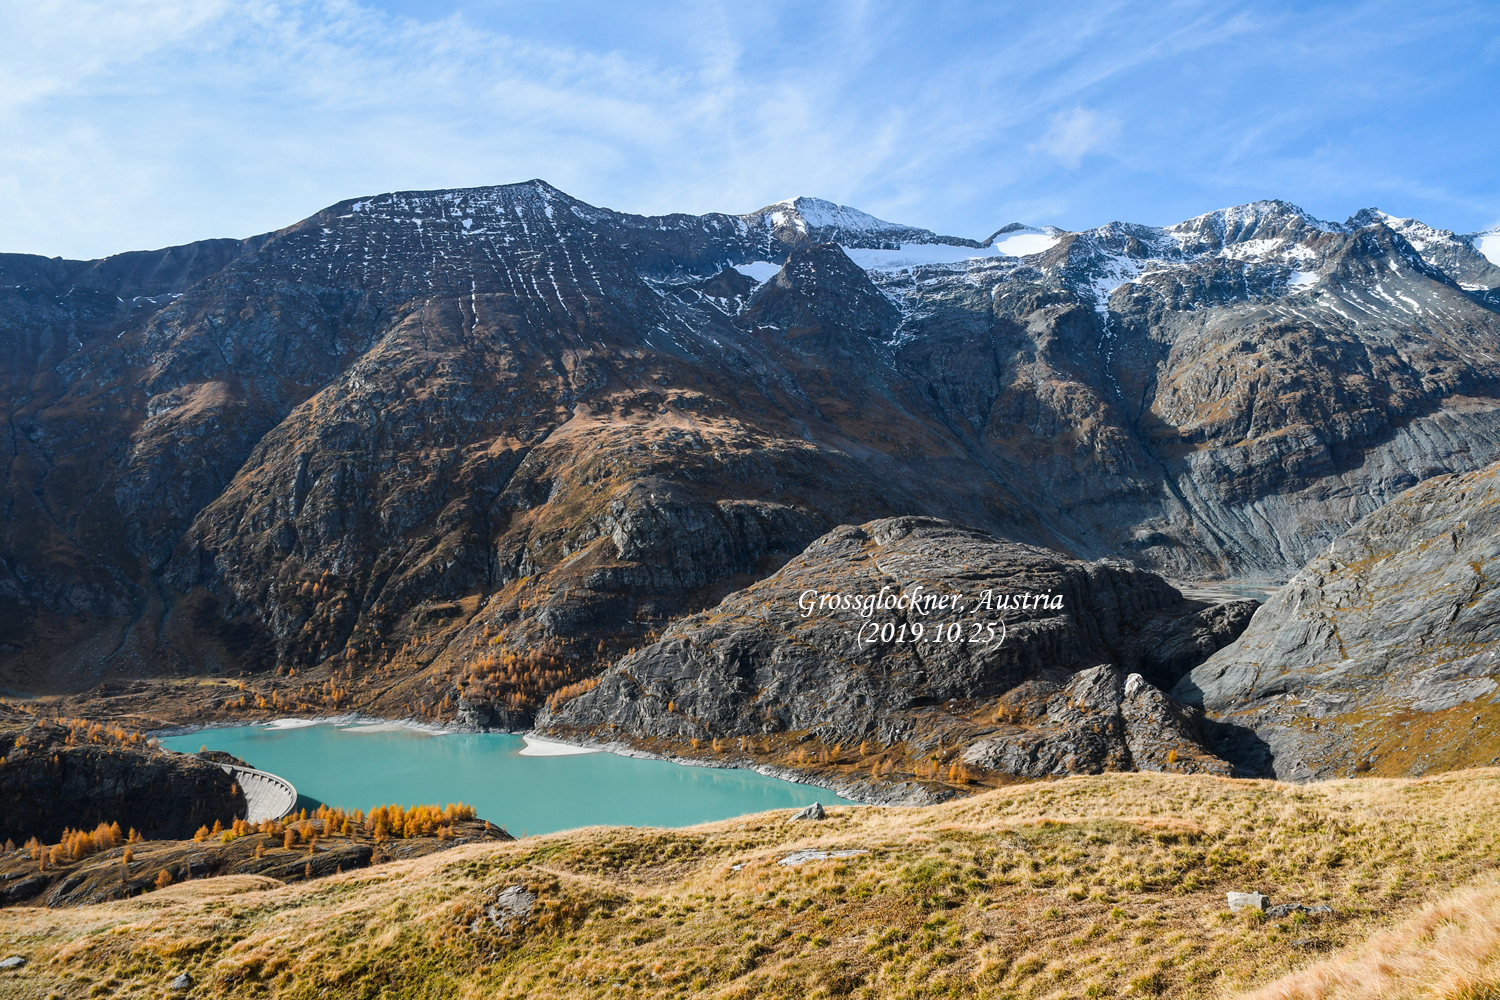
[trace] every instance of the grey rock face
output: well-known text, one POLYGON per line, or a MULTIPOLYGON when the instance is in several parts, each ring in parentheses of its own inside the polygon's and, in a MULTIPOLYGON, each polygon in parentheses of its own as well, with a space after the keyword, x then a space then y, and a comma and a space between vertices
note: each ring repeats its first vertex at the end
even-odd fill
MULTIPOLYGON (((1173 701, 1135 672, 1124 678, 1117 668, 1106 664, 1080 671, 1046 700, 1046 723, 1029 731, 992 737, 973 744, 962 754, 965 763, 1028 778, 1075 773, 1098 773, 1105 770, 1142 770, 1233 775, 1233 767, 1216 757, 1200 711, 1173 701)), ((1040 679, 1024 686, 1026 698, 1043 696, 1050 685, 1040 679)))
POLYGON ((1230 911, 1236 911, 1247 909, 1266 911, 1269 903, 1268 897, 1258 892, 1229 892, 1226 897, 1230 911))
POLYGON ((25 957, 17 955, 11 955, 0 961, 0 969, 11 969, 23 967, 28 962, 25 957))
POLYGON ((1282 919, 1299 913, 1310 916, 1325 916, 1333 914, 1332 908, 1326 905, 1319 904, 1310 906, 1305 904, 1295 903, 1283 903, 1265 908, 1266 915, 1272 919, 1282 919))
POLYGON ((827 741, 903 741, 918 734, 923 708, 958 699, 1013 698, 1019 711, 1045 711, 1035 729, 978 743, 963 759, 972 765, 1027 776, 1141 766, 1229 773, 1229 767, 1206 752, 1197 711, 1174 703, 1134 673, 1128 698, 1124 672, 1153 654, 1143 639, 1172 632, 1173 622, 1198 629, 1205 606, 1185 599, 1158 577, 1122 563, 1083 563, 936 519, 905 517, 841 527, 814 542, 776 574, 669 628, 660 640, 618 662, 592 690, 539 715, 537 727, 554 731, 682 739, 808 731, 827 741), (861 608, 865 603, 915 594, 944 602, 943 608, 861 608))
POLYGON ((187 991, 192 987, 193 983, 191 975, 187 972, 183 972, 173 979, 169 987, 175 991, 187 991))
POLYGON ((789 821, 795 821, 810 820, 815 821, 825 819, 825 811, 820 802, 814 802, 814 803, 795 812, 789 817, 789 821))
MULTIPOLYGON (((1254 730, 1268 747, 1270 770, 1279 777, 1304 778, 1347 773, 1357 765, 1369 766, 1371 753, 1391 734, 1363 728, 1399 712, 1410 718, 1433 714, 1442 725, 1471 726, 1470 712, 1448 719, 1459 705, 1485 711, 1500 686, 1500 592, 1492 583, 1500 569, 1500 465, 1462 476, 1442 476, 1423 483, 1362 520, 1335 541, 1257 611, 1244 634, 1191 671, 1174 689, 1173 696, 1199 704, 1215 717, 1234 720, 1254 730)), ((1447 738, 1424 736, 1445 766, 1462 764, 1464 739, 1456 732, 1447 738)), ((1420 770, 1434 761, 1396 755, 1405 770, 1420 770)))
POLYGON ((200 825, 227 824, 246 815, 245 799, 234 779, 217 765, 190 755, 173 753, 140 743, 128 744, 101 738, 99 742, 75 741, 66 727, 48 722, 36 722, 27 728, 0 732, 0 843, 7 838, 20 843, 35 835, 44 842, 57 842, 66 828, 92 830, 97 824, 117 822, 125 832, 133 827, 150 839, 189 838, 200 825))

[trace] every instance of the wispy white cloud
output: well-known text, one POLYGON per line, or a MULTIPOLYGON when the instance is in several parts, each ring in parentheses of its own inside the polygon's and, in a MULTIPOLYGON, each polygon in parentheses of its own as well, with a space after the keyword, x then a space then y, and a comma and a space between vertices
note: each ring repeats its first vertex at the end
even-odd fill
POLYGON ((1033 147, 1051 156, 1070 168, 1076 169, 1086 154, 1101 151, 1111 146, 1120 133, 1120 125, 1116 120, 1093 110, 1076 107, 1050 116, 1048 129, 1033 147))
POLYGON ((8 54, 0 72, 0 249, 80 256, 277 228, 341 198, 393 189, 474 185, 543 177, 586 200, 636 212, 747 210, 792 194, 815 194, 955 234, 980 235, 1011 219, 1085 226, 1118 216, 1162 223, 1224 203, 1262 196, 1368 202, 1354 177, 1374 163, 1411 198, 1390 208, 1415 216, 1428 208, 1493 218, 1500 142, 1474 126, 1497 101, 1496 69, 1477 58, 1500 14, 1478 2, 1434 13, 1376 0, 1331 15, 1293 5, 1173 0, 1152 6, 1093 0, 1057 12, 1019 3, 900 4, 894 0, 842 0, 820 5, 673 0, 647 5, 454 0, 437 15, 392 0, 42 0, 7 11, 8 54), (1474 59, 1431 55, 1460 34, 1473 37, 1474 59), (1461 92, 1466 123, 1445 110, 1461 92))

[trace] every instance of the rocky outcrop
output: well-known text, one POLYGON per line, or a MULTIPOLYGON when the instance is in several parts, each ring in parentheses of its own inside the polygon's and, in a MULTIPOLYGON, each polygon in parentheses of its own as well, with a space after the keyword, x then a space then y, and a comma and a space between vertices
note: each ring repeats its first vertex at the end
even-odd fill
POLYGON ((104 727, 36 722, 24 728, 0 729, 0 841, 22 842, 32 837, 54 843, 66 828, 91 830, 99 824, 119 823, 122 830, 134 829, 147 838, 189 838, 199 826, 228 823, 245 815, 245 800, 233 778, 215 763, 167 751, 105 731, 104 727))
POLYGON ((1066 679, 1038 679, 1005 699, 1008 719, 1025 720, 1028 714, 1039 717, 1035 726, 1012 726, 1012 731, 979 740, 963 752, 964 763, 1025 778, 1129 769, 1186 773, 1234 774, 1233 766, 1215 756, 1212 737, 1200 710, 1176 702, 1135 673, 1124 677, 1118 669, 1106 663, 1077 673, 1066 679))
MULTIPOLYGON (((576 737, 692 740, 804 732, 827 744, 920 742, 937 724, 923 709, 960 702, 971 716, 979 704, 1001 717, 1041 715, 1037 723, 977 745, 962 758, 969 764, 1018 776, 1138 767, 1229 772, 1205 747, 1197 713, 1168 699, 1134 672, 1144 662, 1159 674, 1183 667, 1182 649, 1212 633, 1210 622, 1235 619, 1185 599, 1159 577, 1123 563, 1085 563, 936 519, 903 517, 838 528, 819 539, 772 576, 726 598, 718 606, 675 623, 654 643, 620 660, 591 690, 539 715, 538 727, 576 737)), ((973 740, 979 731, 969 722, 952 740, 973 740)))
POLYGON ((1301 779, 1368 771, 1420 773, 1431 768, 1491 763, 1497 750, 1485 731, 1495 714, 1500 680, 1500 593, 1491 582, 1500 576, 1500 464, 1475 473, 1437 477, 1411 489, 1343 534, 1258 610, 1244 634, 1191 671, 1172 693, 1200 705, 1214 716, 1253 729, 1263 743, 1260 759, 1243 762, 1281 777, 1301 779))

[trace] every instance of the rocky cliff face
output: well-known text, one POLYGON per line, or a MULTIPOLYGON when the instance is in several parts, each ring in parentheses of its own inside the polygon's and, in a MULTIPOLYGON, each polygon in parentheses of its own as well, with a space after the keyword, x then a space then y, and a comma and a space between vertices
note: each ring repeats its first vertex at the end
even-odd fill
POLYGON ((834 529, 768 578, 670 626, 658 641, 618 661, 592 689, 542 714, 537 725, 564 736, 597 740, 739 740, 749 755, 771 751, 790 735, 822 745, 861 746, 872 760, 900 743, 906 768, 939 745, 977 768, 1020 777, 1121 768, 1229 771, 1207 748, 1202 722, 1193 709, 1171 703, 1140 674, 1175 680, 1174 664, 1162 655, 1188 638, 1214 649, 1236 636, 1254 608, 1253 601, 1226 608, 1186 600, 1158 576, 1120 562, 1085 563, 935 519, 902 517, 834 529))
POLYGON ((899 515, 937 516, 1085 559, 1116 557, 1177 578, 1283 580, 1352 522, 1419 480, 1500 459, 1500 274, 1467 239, 1374 213, 1331 224, 1274 201, 1213 213, 1169 229, 1114 224, 1083 234, 1007 227, 983 243, 934 235, 805 198, 744 215, 638 217, 593 207, 534 182, 459 191, 402 193, 345 201, 275 234, 83 263, 0 257, 0 366, 9 439, 0 522, 0 687, 26 691, 84 689, 106 676, 196 672, 280 676, 224 710, 306 711, 347 708, 524 727, 550 694, 581 684, 671 624, 766 576, 834 526, 899 515))
POLYGON ((35 720, 25 727, 11 723, 0 724, 0 841, 20 843, 34 836, 48 843, 57 842, 65 828, 92 830, 99 824, 119 823, 122 830, 134 829, 147 838, 188 838, 202 825, 227 824, 245 815, 244 798, 234 780, 217 765, 189 756, 171 753, 94 724, 65 725, 35 720))
POLYGON ((1494 764, 1500 751, 1495 735, 1500 669, 1500 593, 1491 583, 1500 573, 1500 464, 1474 473, 1437 477, 1411 489, 1340 536, 1259 609, 1243 635, 1183 678, 1172 694, 1259 734, 1261 752, 1241 761, 1242 766, 1296 779, 1363 773, 1422 773, 1429 769, 1494 764))

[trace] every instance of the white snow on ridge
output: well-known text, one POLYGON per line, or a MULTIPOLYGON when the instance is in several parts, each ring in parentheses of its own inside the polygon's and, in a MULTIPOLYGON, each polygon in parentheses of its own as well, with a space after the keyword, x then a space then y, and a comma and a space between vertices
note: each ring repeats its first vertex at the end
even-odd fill
POLYGON ((760 283, 764 283, 781 270, 782 265, 766 261, 756 261, 750 263, 735 265, 734 269, 760 283))
POLYGON ((1036 232, 1019 232, 995 242, 990 249, 1001 255, 1017 257, 1027 256, 1045 252, 1057 243, 1061 237, 1053 233, 1038 231, 1036 232))
POLYGON ((1479 234, 1474 243, 1475 249, 1493 264, 1500 266, 1500 230, 1479 234))
POLYGON ((1266 258, 1284 249, 1289 241, 1282 239, 1253 239, 1225 245, 1219 252, 1218 256, 1228 259, 1256 261, 1266 258))
POLYGON ((884 221, 861 211, 818 198, 802 197, 784 203, 794 208, 809 225, 820 228, 833 227, 865 231, 879 231, 908 228, 904 226, 884 221))
POLYGON ((908 233, 914 231, 912 227, 885 221, 858 210, 822 199, 803 196, 774 203, 740 218, 746 220, 758 218, 761 225, 771 228, 789 227, 805 234, 810 228, 827 229, 876 234, 889 233, 908 233))
POLYGON ((1318 281, 1318 275, 1314 273, 1302 271, 1292 271, 1289 276, 1287 283, 1289 287, 1301 287, 1313 285, 1318 281))
POLYGON ((856 264, 867 270, 895 271, 925 265, 959 264, 971 260, 999 257, 1021 257, 1043 252, 1058 242, 1059 236, 1042 232, 1015 234, 986 247, 969 247, 935 243, 902 243, 900 250, 868 249, 843 247, 844 251, 856 264))

